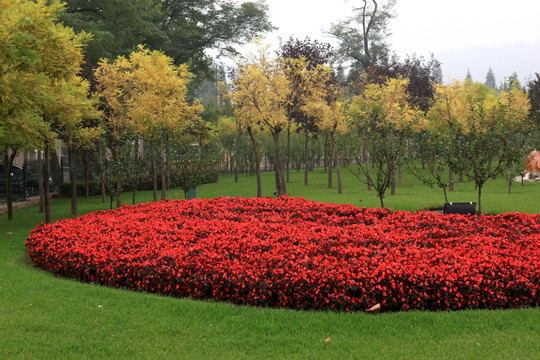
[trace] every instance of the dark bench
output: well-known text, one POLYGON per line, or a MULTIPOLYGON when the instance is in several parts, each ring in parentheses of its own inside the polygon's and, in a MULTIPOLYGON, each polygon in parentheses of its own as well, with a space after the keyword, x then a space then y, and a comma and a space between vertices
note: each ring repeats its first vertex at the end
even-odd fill
POLYGON ((455 214, 472 215, 476 214, 476 202, 451 202, 449 203, 445 203, 444 206, 443 213, 446 214, 455 214))

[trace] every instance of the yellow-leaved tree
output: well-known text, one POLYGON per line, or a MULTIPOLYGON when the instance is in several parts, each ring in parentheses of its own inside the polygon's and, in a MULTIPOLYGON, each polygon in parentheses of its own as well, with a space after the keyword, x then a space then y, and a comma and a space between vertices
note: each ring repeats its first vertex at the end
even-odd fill
MULTIPOLYGON (((96 89, 103 112, 103 118, 102 125, 105 130, 105 146, 110 150, 110 158, 106 163, 106 167, 101 166, 100 171, 101 182, 107 193, 111 198, 111 208, 113 196, 115 197, 117 207, 122 204, 121 194, 125 171, 126 148, 124 145, 137 136, 135 122, 129 115, 133 85, 131 65, 128 59, 124 57, 120 57, 113 61, 102 59, 95 71, 96 89)), ((103 146, 99 145, 100 158, 105 158, 103 146)))
MULTIPOLYGON (((96 78, 98 82, 98 89, 104 108, 104 124, 108 129, 109 145, 115 170, 113 175, 115 183, 114 193, 117 199, 117 206, 121 205, 122 182, 129 180, 121 178, 130 172, 130 163, 138 161, 140 138, 144 139, 144 145, 152 160, 154 200, 157 200, 158 174, 161 178, 161 199, 165 199, 167 187, 167 174, 172 156, 166 156, 174 148, 173 141, 193 142, 192 136, 198 136, 199 144, 212 132, 200 120, 200 114, 204 108, 198 100, 191 104, 187 101, 187 87, 192 77, 187 65, 176 66, 171 58, 159 51, 151 51, 139 45, 138 50, 131 53, 129 57, 119 57, 113 62, 103 59, 96 71, 96 78), (129 154, 123 153, 124 145, 132 146, 133 151, 129 154)), ((132 177, 140 176, 136 170, 132 177)), ((131 180, 132 184, 136 186, 136 181, 131 180)))
POLYGON ((51 100, 44 109, 44 114, 45 118, 50 119, 52 127, 55 129, 56 136, 62 139, 68 150, 69 176, 71 184, 71 217, 77 217, 77 187, 75 155, 78 149, 90 143, 99 139, 104 132, 98 123, 91 121, 100 117, 100 113, 97 109, 97 98, 89 96, 89 82, 76 75, 67 79, 59 79, 53 85, 50 92, 51 100))
POLYGON ((322 98, 326 97, 329 90, 334 89, 332 82, 332 68, 325 64, 312 65, 305 57, 301 56, 298 58, 286 58, 282 60, 281 64, 288 82, 288 92, 286 104, 287 117, 288 121, 287 130, 287 183, 289 178, 290 148, 290 132, 291 124, 295 123, 304 131, 304 185, 308 186, 308 173, 310 157, 309 154, 309 133, 319 131, 318 122, 321 118, 315 118, 309 114, 309 109, 322 98))
MULTIPOLYGON (((258 43, 258 52, 246 62, 239 65, 237 77, 233 82, 234 92, 230 95, 236 109, 235 116, 239 116, 242 122, 245 123, 254 145, 253 136, 253 126, 269 131, 273 137, 275 148, 275 157, 274 164, 276 184, 276 194, 280 196, 286 194, 286 188, 281 151, 280 136, 283 130, 287 128, 288 123, 285 105, 288 93, 288 81, 278 60, 269 56, 269 47, 258 43)), ((260 176, 258 176, 258 196, 262 195, 260 191, 260 176)), ((255 155, 259 152, 254 148, 255 155)), ((256 164, 259 169, 256 171, 260 171, 260 165, 256 164)))
POLYGON ((435 137, 438 148, 448 167, 457 173, 462 174, 474 182, 478 191, 477 205, 479 214, 482 212, 482 191, 487 180, 499 176, 520 161, 524 155, 524 146, 527 142, 528 132, 533 127, 528 124, 530 107, 529 101, 526 93, 517 86, 511 90, 499 93, 478 82, 467 81, 463 83, 455 82, 450 85, 439 85, 436 92, 434 105, 427 114, 428 122, 427 128, 435 137))
MULTIPOLYGON (((65 27, 57 21, 65 6, 58 0, 46 1, 0 0, 0 141, 8 174, 15 154, 20 150, 45 149, 45 179, 49 179, 50 145, 57 135, 50 130, 57 119, 47 115, 58 99, 55 91, 61 82, 70 80, 79 72, 83 56, 82 47, 89 36, 83 32, 76 35, 71 28, 65 27)), ((51 222, 49 183, 44 181, 44 194, 45 222, 51 222)), ((12 218, 10 188, 8 183, 8 219, 12 218)))
POLYGON ((413 132, 422 130, 424 124, 422 112, 409 104, 406 91, 408 80, 390 78, 383 84, 368 84, 362 94, 353 97, 349 109, 351 115, 368 149, 371 160, 376 169, 376 175, 371 174, 368 166, 360 164, 352 170, 354 175, 362 182, 369 184, 374 187, 380 200, 381 207, 384 207, 384 196, 387 188, 391 186, 394 178, 396 166, 405 152, 407 141, 413 132))
POLYGON ((417 172, 417 176, 426 184, 431 186, 436 185, 443 189, 445 201, 448 202, 447 189, 454 192, 454 168, 447 166, 449 155, 446 148, 447 143, 453 139, 447 135, 452 132, 457 130, 468 131, 468 110, 463 83, 456 81, 449 84, 435 84, 434 102, 426 115, 426 134, 425 149, 430 153, 428 166, 430 177, 425 177, 421 172, 417 172), (448 177, 446 180, 443 175, 445 170, 448 170, 448 177))
POLYGON ((153 164, 154 200, 157 200, 157 174, 161 175, 161 199, 165 200, 167 187, 168 153, 172 148, 172 142, 177 139, 181 141, 192 141, 187 139, 181 139, 177 137, 191 133, 197 133, 199 129, 194 129, 203 110, 202 104, 198 101, 190 105, 187 100, 187 87, 192 77, 187 65, 174 66, 173 59, 158 51, 151 51, 141 46, 137 51, 132 53, 130 57, 132 72, 132 94, 129 114, 137 124, 142 133, 147 144, 154 148, 153 164))
POLYGON ((332 70, 328 66, 326 70, 327 77, 324 82, 327 85, 323 88, 316 88, 311 90, 305 100, 304 104, 301 108, 304 113, 309 117, 313 118, 319 129, 328 136, 329 140, 328 171, 328 188, 333 188, 333 164, 335 164, 338 183, 338 194, 342 193, 341 171, 340 168, 339 156, 335 142, 336 134, 343 134, 348 132, 350 123, 350 117, 346 111, 346 107, 344 102, 339 100, 339 93, 334 84, 331 83, 330 78, 332 70))

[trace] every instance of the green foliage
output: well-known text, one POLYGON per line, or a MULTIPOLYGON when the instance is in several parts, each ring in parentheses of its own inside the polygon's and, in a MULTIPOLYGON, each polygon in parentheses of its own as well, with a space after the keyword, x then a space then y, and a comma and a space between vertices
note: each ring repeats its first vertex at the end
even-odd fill
MULTIPOLYGON (((99 181, 94 180, 89 182, 89 196, 99 195, 101 191, 100 185, 99 181)), ((64 197, 71 197, 71 183, 69 182, 59 183, 59 188, 60 194, 64 197)), ((77 196, 84 196, 85 194, 86 183, 83 181, 78 181, 76 184, 77 196)))
POLYGON ((67 0, 67 11, 62 18, 65 24, 73 27, 77 32, 85 30, 94 34, 94 39, 89 45, 87 55, 88 65, 93 68, 101 58, 113 59, 120 55, 127 56, 141 43, 154 50, 160 50, 175 60, 175 65, 189 63, 191 69, 198 75, 209 76, 211 72, 211 59, 206 55, 205 50, 218 48, 224 51, 235 52, 233 45, 240 44, 273 29, 268 19, 268 9, 264 2, 244 2, 240 4, 221 0, 179 0, 171 1, 149 0, 132 1, 118 0, 67 0))
POLYGON ((196 188, 200 185, 217 181, 219 174, 216 169, 216 165, 219 158, 218 149, 215 147, 209 147, 202 149, 198 146, 194 146, 188 143, 181 146, 177 146, 175 150, 178 161, 175 162, 171 167, 172 186, 180 188, 187 198, 187 192, 196 188))
POLYGON ((529 97, 531 105, 531 118, 538 124, 540 124, 540 73, 535 73, 532 79, 527 82, 527 93, 529 97))
POLYGON ((354 14, 343 21, 332 24, 328 32, 340 42, 337 52, 340 61, 345 62, 352 61, 351 68, 351 76, 366 71, 375 58, 380 54, 388 50, 388 46, 385 41, 388 36, 388 23, 394 16, 392 9, 396 0, 390 0, 385 3, 372 0, 373 1, 364 1, 359 7, 354 9, 354 14))
POLYGON ((496 90, 495 89, 497 88, 495 76, 493 71, 491 67, 490 67, 487 74, 486 75, 485 84, 488 88, 496 90))

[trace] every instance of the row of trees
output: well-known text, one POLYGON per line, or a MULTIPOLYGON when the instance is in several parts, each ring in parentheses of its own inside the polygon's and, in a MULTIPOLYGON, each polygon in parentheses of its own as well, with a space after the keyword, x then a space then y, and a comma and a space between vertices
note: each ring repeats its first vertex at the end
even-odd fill
MULTIPOLYGON (((75 34, 72 29, 56 22, 64 7, 56 0, 47 5, 45 1, 34 2, 19 0, 1 0, 0 5, 0 65, 0 140, 6 172, 7 186, 8 219, 12 218, 10 173, 13 160, 19 151, 29 151, 38 148, 44 151, 45 164, 49 164, 51 144, 58 137, 62 137, 71 149, 78 140, 82 144, 94 135, 92 131, 79 131, 82 121, 97 116, 93 106, 93 100, 86 95, 90 84, 77 75, 83 59, 82 46, 89 37, 85 32, 75 34)), ((44 195, 45 221, 51 221, 48 181, 38 181, 45 188, 40 192, 44 195)), ((45 165, 44 177, 49 178, 49 168, 45 165)))
MULTIPOLYGON (((143 164, 151 164, 155 199, 158 173, 161 177, 163 199, 168 174, 176 173, 187 191, 193 184, 183 175, 187 172, 197 172, 189 164, 209 162, 211 157, 200 151, 209 141, 212 135, 212 127, 202 121, 200 114, 204 110, 200 102, 188 100, 187 93, 192 74, 185 65, 176 66, 172 58, 156 50, 151 51, 142 46, 126 57, 120 56, 113 60, 101 59, 93 73, 92 93, 90 83, 80 76, 84 59, 83 48, 92 37, 83 31, 78 34, 58 21, 66 8, 58 1, 1 0, 0 5, 0 102, 0 142, 6 171, 7 187, 8 219, 13 219, 10 177, 13 160, 19 152, 38 150, 38 154, 44 153, 44 179, 49 178, 52 148, 57 140, 63 140, 69 155, 72 200, 71 215, 76 217, 77 211, 75 164, 76 155, 85 165, 98 164, 103 192, 116 198, 117 207, 122 203, 121 194, 123 190, 136 189, 141 174, 149 170, 141 168, 143 164)), ((38 179, 46 221, 51 222, 49 182, 38 179)))
MULTIPOLYGON (((271 160, 275 170, 277 195, 286 194, 291 164, 302 162, 306 187, 309 173, 320 153, 313 144, 323 144, 322 153, 328 172, 328 187, 333 187, 334 168, 341 193, 340 167, 344 161, 366 186, 376 190, 383 207, 386 188, 394 193, 402 169, 415 153, 428 168, 432 176, 423 180, 451 190, 454 174, 473 178, 479 190, 479 206, 483 184, 491 177, 514 172, 512 168, 522 156, 527 132, 533 128, 527 122, 530 107, 528 98, 517 84, 504 91, 496 91, 472 81, 441 86, 440 64, 434 59, 409 57, 402 61, 388 51, 383 41, 392 3, 379 7, 376 1, 365 1, 352 18, 330 30, 343 42, 337 53, 354 64, 347 77, 340 66, 331 67, 336 55, 329 45, 307 39, 303 41, 291 39, 282 43, 276 55, 259 42, 257 54, 237 60, 237 68, 219 88, 226 96, 228 115, 213 123, 203 120, 203 105, 191 98, 189 88, 195 77, 197 53, 212 45, 234 43, 271 27, 266 19, 266 8, 262 3, 237 5, 217 0, 198 2, 191 8, 181 7, 190 1, 145 1, 134 3, 110 1, 71 1, 67 10, 57 1, 0 0, 0 71, 0 142, 8 179, 11 165, 17 153, 36 149, 45 154, 44 175, 48 179, 52 144, 60 138, 68 147, 72 190, 72 217, 77 214, 75 156, 83 163, 87 180, 94 165, 103 191, 120 207, 122 191, 137 189, 145 173, 151 173, 155 201, 160 183, 162 199, 169 184, 180 185, 185 192, 197 185, 198 180, 191 175, 213 164, 218 153, 230 154, 235 160, 236 177, 242 166, 242 156, 249 141, 248 159, 257 177, 257 195, 262 196, 260 176, 261 146, 268 139, 272 149, 271 160), (170 39, 192 35, 193 51, 176 56, 170 39), (130 30, 107 42, 121 22, 130 30), (293 156, 293 147, 301 135, 303 156, 293 156), (237 25, 237 32, 231 33, 222 28, 231 21, 237 25), (135 34, 150 45, 134 48, 135 34), (78 27, 77 33, 60 23, 61 19, 78 27), (442 168, 450 169, 448 182, 442 179, 442 168), (354 21, 364 24, 360 32, 352 28, 354 21), (99 50, 109 55, 96 62, 99 50), (160 43, 165 52, 151 49, 160 43), (81 51, 87 43, 90 48, 86 55, 81 51), (79 29, 92 29, 93 37, 79 29), (215 33, 221 28, 225 32, 220 37, 215 33), (192 67, 184 65, 187 55, 192 67)), ((48 183, 41 181, 46 222, 51 220, 48 183)), ((8 183, 8 218, 13 217, 8 183)), ((536 99, 535 87, 530 85, 530 99, 536 99)))
MULTIPOLYGON (((340 156, 335 151, 334 140, 336 133, 349 133, 359 138, 363 148, 362 159, 352 170, 359 180, 376 190, 383 207, 386 189, 391 188, 395 194, 396 176, 409 161, 413 152, 428 160, 430 177, 418 173, 425 181, 442 187, 446 196, 446 188, 452 190, 454 174, 465 176, 475 182, 478 190, 478 207, 481 212, 481 193, 486 180, 505 174, 511 179, 518 173, 530 134, 535 127, 530 118, 530 104, 527 94, 516 84, 507 91, 495 91, 484 84, 467 81, 445 85, 436 82, 435 63, 410 58, 401 64, 397 59, 383 56, 356 80, 356 87, 345 89, 339 83, 333 70, 326 64, 310 64, 307 56, 298 52, 298 58, 282 57, 283 51, 272 57, 267 47, 260 45, 258 53, 245 62, 238 64, 238 70, 229 90, 235 111, 234 117, 238 134, 237 147, 241 145, 241 133, 245 129, 250 136, 258 181, 257 194, 261 195, 258 153, 258 145, 254 133, 267 131, 274 139, 274 163, 276 179, 276 195, 286 194, 286 184, 282 162, 282 158, 290 159, 290 144, 288 140, 285 157, 281 155, 281 134, 286 133, 289 141, 291 131, 303 131, 314 136, 323 136, 328 139, 328 163, 329 187, 332 187, 332 165, 336 166, 338 181, 338 192, 342 192, 340 177, 340 156), (443 168, 450 171, 449 178, 445 181, 442 175, 443 168)), ((297 49, 309 48, 314 52, 320 45, 306 40, 297 49)), ((309 153, 306 145, 305 170, 309 168, 309 153)), ((295 42, 291 40, 282 48, 287 48, 295 42)), ((236 149, 237 165, 240 150, 236 149)))

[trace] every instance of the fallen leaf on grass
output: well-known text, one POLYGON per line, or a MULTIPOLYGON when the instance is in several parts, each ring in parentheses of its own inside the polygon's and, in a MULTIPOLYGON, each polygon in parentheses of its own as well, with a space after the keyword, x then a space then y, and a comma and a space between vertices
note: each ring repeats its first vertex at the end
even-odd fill
POLYGON ((377 304, 368 309, 367 312, 379 312, 381 310, 381 306, 380 303, 377 303, 377 304))

